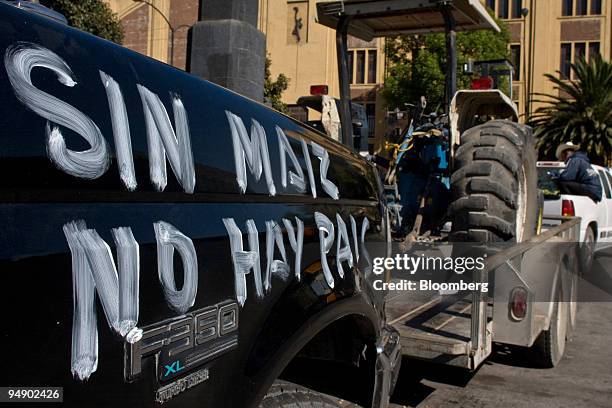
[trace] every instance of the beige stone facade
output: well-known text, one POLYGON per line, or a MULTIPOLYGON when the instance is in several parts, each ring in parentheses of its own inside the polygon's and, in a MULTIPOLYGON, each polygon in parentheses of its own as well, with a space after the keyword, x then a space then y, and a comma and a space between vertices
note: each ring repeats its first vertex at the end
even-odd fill
MULTIPOLYGON (((271 70, 273 77, 283 72, 290 80, 290 85, 283 95, 283 101, 290 105, 295 104, 298 98, 309 94, 311 85, 328 85, 330 95, 338 97, 339 92, 334 31, 316 23, 316 0, 260 0, 258 22, 258 27, 266 36, 267 52, 272 61, 271 70)), ((131 0, 106 0, 122 22, 125 33, 124 46, 170 64, 171 25, 175 32, 174 38, 173 65, 184 70, 187 65, 187 27, 198 20, 199 0, 147 0, 151 5, 131 0)), ((367 43, 350 38, 353 76, 351 95, 355 101, 365 105, 370 118, 371 135, 384 129, 384 109, 378 90, 384 79, 384 40, 380 39, 367 43)))
POLYGON ((187 36, 188 28, 198 20, 199 0, 146 0, 147 4, 141 1, 127 0, 105 0, 119 17, 124 29, 124 46, 163 62, 170 63, 178 68, 185 69, 187 62, 187 36), (174 31, 174 41, 170 40, 174 31))
POLYGON ((557 92, 550 81, 545 78, 544 74, 569 69, 565 61, 576 61, 576 57, 583 54, 587 57, 598 51, 606 60, 612 59, 612 0, 487 0, 486 4, 494 10, 496 15, 507 21, 511 34, 511 49, 514 55, 518 55, 519 80, 515 82, 514 98, 518 104, 520 113, 525 117, 539 106, 535 103, 527 104, 525 96, 536 93, 553 94, 557 92), (525 18, 520 12, 523 7, 530 10, 525 18))
MULTIPOLYGON (((583 53, 586 57, 598 51, 606 59, 612 58, 612 0, 482 0, 503 20, 507 22, 511 35, 511 54, 516 66, 518 76, 514 84, 514 97, 523 118, 538 105, 526 103, 526 96, 535 93, 555 93, 552 84, 544 78, 544 74, 567 68, 561 59, 573 61, 583 53), (521 11, 524 7, 529 10, 525 18, 521 11)), ((330 95, 339 97, 335 35, 334 31, 316 23, 316 0, 259 0, 258 28, 266 35, 267 52, 272 62, 270 71, 274 77, 283 72, 290 80, 290 85, 283 95, 284 102, 290 105, 295 103, 299 97, 309 94, 311 85, 328 85, 330 95)), ((147 0, 155 7, 131 0, 106 0, 122 21, 125 31, 125 46, 165 62, 170 62, 171 29, 162 14, 168 19, 175 33, 174 38, 173 65, 185 69, 187 61, 187 27, 197 21, 199 0, 147 0)), ((354 101, 365 105, 370 118, 371 136, 376 136, 378 144, 373 137, 370 141, 377 151, 386 129, 386 108, 379 92, 386 73, 383 38, 368 43, 350 37, 349 42, 352 77, 351 96, 354 101)))
MULTIPOLYGON (((316 23, 316 0, 260 0, 258 28, 266 34, 267 52, 272 62, 271 71, 273 78, 281 72, 290 79, 290 85, 283 95, 283 101, 288 104, 295 104, 298 98, 310 94, 310 85, 328 85, 330 96, 339 97, 338 71, 336 53, 336 40, 335 31, 316 23)), ((376 39, 370 42, 365 42, 354 38, 349 38, 349 69, 352 73, 351 97, 355 102, 365 105, 369 117, 370 135, 370 144, 374 144, 374 133, 384 132, 384 107, 378 91, 384 80, 385 70, 384 39, 376 39)))

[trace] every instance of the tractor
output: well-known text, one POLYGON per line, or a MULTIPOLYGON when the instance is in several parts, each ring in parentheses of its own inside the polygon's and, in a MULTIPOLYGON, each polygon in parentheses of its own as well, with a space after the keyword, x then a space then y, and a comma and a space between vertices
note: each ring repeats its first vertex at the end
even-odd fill
POLYGON ((403 355, 475 370, 490 354, 493 342, 532 348, 535 362, 544 367, 556 366, 563 354, 565 341, 576 321, 577 268, 572 260, 577 258, 577 233, 580 219, 546 216, 548 230, 541 232, 543 213, 542 200, 537 188, 536 151, 531 127, 519 123, 517 108, 510 97, 497 88, 512 90, 512 65, 502 60, 467 64, 466 71, 477 73, 470 89, 457 91, 457 58, 456 39, 458 31, 484 29, 501 30, 479 0, 346 0, 317 2, 318 22, 336 31, 340 100, 341 142, 350 147, 352 140, 347 38, 351 35, 365 41, 381 37, 445 32, 446 42, 445 113, 427 116, 424 97, 411 108, 412 121, 402 137, 390 145, 392 164, 382 178, 386 194, 390 245, 392 234, 401 242, 388 250, 395 256, 427 256, 420 248, 457 259, 463 256, 485 256, 484 268, 468 275, 456 270, 445 273, 434 272, 428 276, 448 283, 465 282, 490 285, 490 290, 445 291, 436 289, 421 293, 397 288, 415 276, 403 274, 399 267, 389 267, 385 273, 385 281, 392 284, 386 304, 387 320, 400 334, 403 355))
POLYGON ((408 0, 369 1, 348 0, 344 1, 322 1, 317 4, 319 23, 335 29, 341 94, 340 111, 342 141, 348 146, 352 142, 350 118, 351 114, 347 58, 347 35, 368 41, 376 37, 389 37, 405 34, 445 33, 447 50, 445 114, 439 115, 424 115, 426 104, 424 98, 412 108, 412 120, 399 143, 389 144, 392 159, 384 181, 394 235, 403 240, 412 241, 436 235, 450 226, 446 239, 456 242, 520 242, 534 235, 541 215, 537 189, 536 154, 531 128, 518 122, 517 109, 511 98, 495 86, 512 89, 512 66, 505 61, 486 61, 468 64, 467 71, 480 71, 470 90, 457 90, 457 63, 456 36, 458 31, 484 29, 501 30, 479 0, 432 0, 427 2, 408 0))

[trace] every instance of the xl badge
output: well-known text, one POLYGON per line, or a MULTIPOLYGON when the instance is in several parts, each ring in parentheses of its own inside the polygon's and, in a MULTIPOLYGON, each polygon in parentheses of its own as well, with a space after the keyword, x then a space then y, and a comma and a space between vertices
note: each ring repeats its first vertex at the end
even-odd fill
POLYGON ((158 379, 162 382, 168 381, 208 361, 237 347, 238 343, 238 304, 233 301, 227 301, 216 305, 197 310, 178 318, 172 319, 143 328, 142 339, 132 344, 125 342, 125 377, 127 381, 133 381, 141 374, 142 366, 142 359, 156 355, 158 379))

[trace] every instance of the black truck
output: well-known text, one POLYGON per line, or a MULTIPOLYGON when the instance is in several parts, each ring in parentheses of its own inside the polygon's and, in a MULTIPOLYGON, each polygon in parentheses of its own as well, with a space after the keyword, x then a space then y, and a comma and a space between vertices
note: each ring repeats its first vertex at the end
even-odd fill
POLYGON ((390 235, 386 210, 380 198, 381 185, 372 166, 346 147, 280 113, 199 78, 48 18, 0 2, 0 98, 3 114, 0 120, 0 279, 2 310, 0 386, 9 387, 10 401, 62 401, 67 406, 168 407, 211 407, 288 406, 305 401, 333 407, 335 401, 312 390, 330 390, 363 406, 386 407, 399 367, 401 354, 398 333, 386 324, 383 293, 373 289, 372 258, 387 255, 390 235), (46 392, 60 386, 64 393, 46 392))

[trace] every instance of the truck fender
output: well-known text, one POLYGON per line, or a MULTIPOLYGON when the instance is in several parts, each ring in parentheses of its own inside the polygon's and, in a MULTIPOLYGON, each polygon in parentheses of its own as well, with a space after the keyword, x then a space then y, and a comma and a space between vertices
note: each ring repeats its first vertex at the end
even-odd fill
POLYGON ((576 273, 572 270, 575 265, 575 257, 570 256, 567 252, 564 252, 558 264, 551 283, 549 290, 545 297, 548 301, 546 309, 547 324, 545 329, 548 330, 550 326, 551 317, 553 314, 553 309, 555 305, 556 297, 556 290, 562 290, 562 301, 567 302, 571 297, 572 273, 576 273))
POLYGON ((476 117, 485 115, 494 117, 498 119, 508 119, 514 122, 518 121, 519 114, 516 106, 509 97, 499 90, 463 90, 456 92, 452 100, 449 115, 449 119, 451 134, 451 158, 455 149, 459 145, 462 132, 474 126, 476 117))
MULTIPOLYGON (((359 329, 357 333, 351 332, 350 336, 362 339, 371 353, 376 353, 377 340, 381 337, 379 327, 380 317, 372 305, 367 303, 363 293, 347 298, 335 301, 299 323, 299 329, 287 336, 279 335, 277 329, 288 324, 282 317, 283 313, 271 313, 250 353, 246 367, 246 374, 253 380, 252 384, 257 384, 258 390, 253 390, 255 407, 261 401, 273 383, 281 374, 290 363, 307 344, 327 328, 344 319, 354 319, 358 324, 359 329)), ((291 300, 285 299, 278 302, 273 308, 280 311, 286 309, 291 300)), ((374 369, 374 361, 372 361, 372 369, 374 369)))

